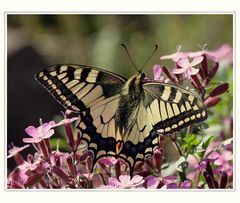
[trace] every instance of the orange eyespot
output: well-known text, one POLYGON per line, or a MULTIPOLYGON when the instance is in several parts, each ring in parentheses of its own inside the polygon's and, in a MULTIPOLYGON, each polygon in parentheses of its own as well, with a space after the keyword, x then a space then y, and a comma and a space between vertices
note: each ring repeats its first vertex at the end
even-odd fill
POLYGON ((117 142, 116 147, 116 154, 119 154, 123 147, 123 142, 121 141, 119 142, 117 142))

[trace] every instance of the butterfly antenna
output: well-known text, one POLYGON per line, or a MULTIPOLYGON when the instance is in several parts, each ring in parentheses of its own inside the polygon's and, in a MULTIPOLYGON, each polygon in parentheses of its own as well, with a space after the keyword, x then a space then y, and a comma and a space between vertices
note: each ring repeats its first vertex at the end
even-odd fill
POLYGON ((132 63, 137 71, 138 73, 139 71, 136 65, 131 57, 125 44, 121 43, 121 45, 125 50, 132 63))
POLYGON ((151 55, 149 56, 143 65, 140 70, 141 71, 151 58, 156 52, 158 48, 158 45, 155 45, 155 48, 151 55))

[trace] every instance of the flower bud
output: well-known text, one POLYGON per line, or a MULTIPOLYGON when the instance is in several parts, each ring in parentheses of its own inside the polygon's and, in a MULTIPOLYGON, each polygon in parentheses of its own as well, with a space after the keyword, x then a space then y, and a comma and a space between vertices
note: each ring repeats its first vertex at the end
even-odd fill
POLYGON ((210 81, 215 75, 218 70, 219 66, 219 63, 218 62, 214 62, 212 65, 212 68, 209 72, 208 77, 208 81, 210 81))
POLYGON ((203 58, 204 57, 201 63, 201 68, 200 69, 202 70, 202 74, 203 78, 202 76, 203 80, 208 74, 208 67, 207 58, 205 54, 203 54, 203 58))
POLYGON ((161 149, 159 150, 160 149, 155 149, 152 157, 152 160, 154 168, 158 170, 159 172, 161 171, 161 167, 163 158, 163 154, 161 149))
POLYGON ((204 100, 204 104, 208 107, 211 107, 217 105, 221 100, 222 99, 218 96, 214 96, 216 97, 208 97, 204 100))
POLYGON ((92 170, 93 164, 93 160, 91 156, 88 156, 86 160, 86 162, 87 168, 89 172, 92 170))
POLYGON ((43 187, 41 188, 49 188, 49 187, 46 181, 42 178, 39 180, 39 184, 43 187))
POLYGON ((54 173, 65 182, 70 185, 74 184, 73 183, 68 175, 60 168, 56 166, 53 166, 51 170, 53 173, 54 173))
POLYGON ((208 186, 210 189, 215 187, 214 186, 214 185, 212 177, 211 177, 205 170, 203 174, 208 186))
POLYGON ((76 144, 76 148, 78 148, 79 144, 80 146, 81 140, 81 135, 79 130, 77 133, 77 138, 75 144, 76 144))
POLYGON ((68 145, 73 149, 75 148, 75 143, 73 135, 72 128, 70 124, 71 123, 65 122, 64 124, 65 130, 67 137, 68 141, 68 145))
POLYGON ((43 155, 45 159, 48 159, 49 158, 48 149, 47 151, 47 146, 46 146, 44 141, 40 141, 42 142, 39 142, 39 148, 40 148, 43 155))
POLYGON ((49 155, 50 153, 51 155, 52 151, 50 144, 49 139, 45 139, 43 140, 48 152, 49 155))
POLYGON ((118 179, 121 174, 121 163, 122 162, 118 161, 117 162, 115 165, 115 170, 116 176, 118 179))
POLYGON ((17 165, 19 165, 23 164, 24 160, 21 154, 19 153, 17 153, 14 157, 14 159, 17 165))
POLYGON ((226 188, 228 179, 228 176, 226 172, 224 171, 222 171, 222 175, 220 183, 220 188, 224 188, 222 189, 226 188))
POLYGON ((228 90, 229 86, 229 84, 228 83, 224 83, 222 84, 221 84, 211 91, 209 95, 211 96, 209 97, 212 97, 223 94, 224 93, 228 90))
POLYGON ((29 187, 35 184, 41 179, 44 174, 42 173, 38 174, 40 173, 34 173, 33 175, 29 176, 25 184, 23 184, 27 187, 29 187))
POLYGON ((162 68, 161 66, 162 70, 165 74, 172 82, 176 83, 176 81, 174 75, 170 72, 166 66, 162 66, 162 68))
POLYGON ((69 170, 69 171, 72 177, 73 175, 73 178, 76 174, 76 171, 75 166, 73 162, 73 160, 71 156, 68 156, 67 158, 67 162, 69 170))
POLYGON ((191 77, 193 84, 197 89, 202 90, 203 88, 201 83, 197 75, 191 75, 191 77))

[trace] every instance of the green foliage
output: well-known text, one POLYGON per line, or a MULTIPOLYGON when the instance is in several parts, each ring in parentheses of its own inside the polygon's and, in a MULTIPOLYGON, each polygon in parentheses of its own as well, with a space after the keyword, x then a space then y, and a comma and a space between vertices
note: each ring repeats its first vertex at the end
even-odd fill
POLYGON ((185 143, 185 145, 184 143, 181 147, 184 151, 187 154, 191 154, 195 152, 196 148, 199 144, 201 141, 201 139, 194 134, 190 134, 186 135, 184 139, 185 143))
POLYGON ((182 181, 186 180, 186 176, 185 172, 188 166, 188 163, 186 157, 182 156, 181 156, 175 164, 176 171, 178 172, 181 180, 182 181))
POLYGON ((57 148, 61 150, 65 151, 67 147, 67 143, 65 138, 54 138, 54 137, 50 139, 50 145, 52 149, 57 149, 57 148))

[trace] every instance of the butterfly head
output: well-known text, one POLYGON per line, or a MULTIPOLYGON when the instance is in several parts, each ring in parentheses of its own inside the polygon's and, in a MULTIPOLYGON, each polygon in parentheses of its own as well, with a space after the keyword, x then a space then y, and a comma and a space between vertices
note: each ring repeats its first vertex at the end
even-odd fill
POLYGON ((136 79, 140 81, 144 81, 146 77, 146 74, 143 72, 142 71, 141 69, 140 72, 139 70, 136 76, 136 79))

